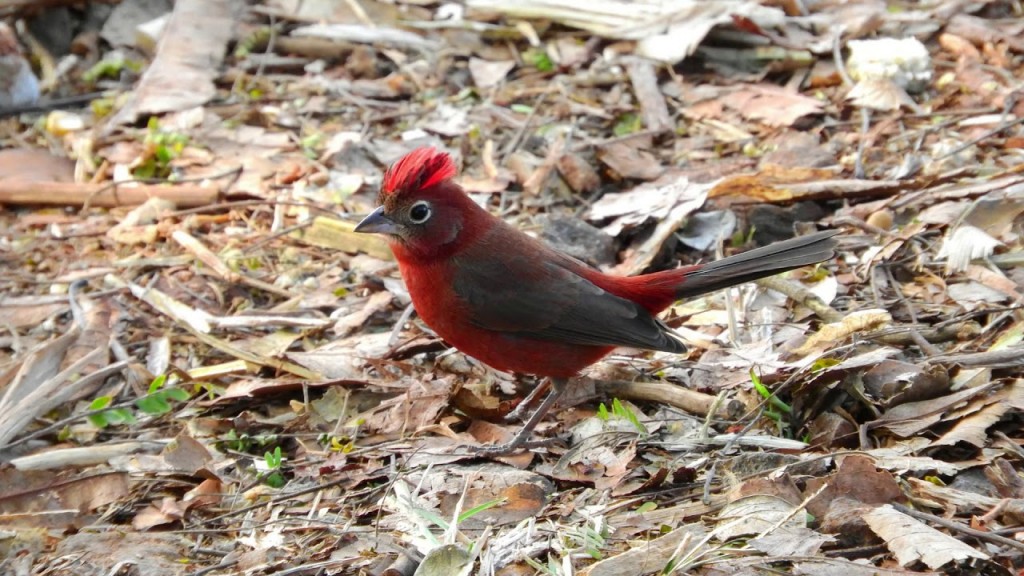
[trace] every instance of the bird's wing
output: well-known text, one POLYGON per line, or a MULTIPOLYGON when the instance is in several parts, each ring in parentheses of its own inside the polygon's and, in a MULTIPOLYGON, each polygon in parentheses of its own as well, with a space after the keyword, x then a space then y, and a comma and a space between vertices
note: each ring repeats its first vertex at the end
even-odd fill
POLYGON ((673 352, 685 351, 683 344, 671 335, 668 327, 638 304, 607 292, 575 272, 573 268, 583 265, 532 240, 520 243, 517 238, 511 241, 518 246, 507 246, 500 242, 484 242, 471 254, 457 255, 451 284, 475 326, 489 330, 520 334, 537 339, 592 346, 622 346, 673 352))

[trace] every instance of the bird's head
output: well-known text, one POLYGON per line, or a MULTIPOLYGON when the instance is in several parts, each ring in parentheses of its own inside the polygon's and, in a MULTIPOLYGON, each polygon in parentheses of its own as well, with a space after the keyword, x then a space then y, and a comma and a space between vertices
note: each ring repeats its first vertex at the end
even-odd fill
POLYGON ((460 237, 465 236, 467 227, 472 227, 473 213, 483 212, 452 179, 456 173, 456 167, 449 155, 433 148, 420 148, 409 153, 389 168, 385 174, 378 197, 378 207, 355 227, 356 232, 385 234, 400 260, 404 257, 430 258, 450 254, 459 246, 460 237))

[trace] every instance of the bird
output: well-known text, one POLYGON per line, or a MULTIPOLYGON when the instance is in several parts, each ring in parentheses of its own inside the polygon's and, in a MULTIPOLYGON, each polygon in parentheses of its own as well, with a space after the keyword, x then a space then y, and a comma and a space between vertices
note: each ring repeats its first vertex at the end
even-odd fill
POLYGON ((6 24, 0 21, 0 110, 8 108, 30 105, 36 103, 40 96, 40 89, 39 82, 32 70, 31 66, 22 53, 13 30, 6 24))
MULTIPOLYGON (((454 180, 458 170, 449 154, 426 146, 409 152, 386 170, 377 198, 377 207, 357 224, 354 232, 383 234, 390 246, 416 311, 425 323, 451 346, 499 371, 530 374, 549 379, 550 392, 515 436, 504 444, 476 447, 478 453, 500 455, 539 445, 529 441, 531 433, 566 389, 569 379, 619 347, 678 353, 685 352, 685 346, 658 314, 677 301, 834 258, 837 231, 824 231, 779 242, 712 262, 633 276, 618 276, 602 272, 537 240, 479 206, 454 180)), ((532 392, 522 404, 532 401, 532 392)))

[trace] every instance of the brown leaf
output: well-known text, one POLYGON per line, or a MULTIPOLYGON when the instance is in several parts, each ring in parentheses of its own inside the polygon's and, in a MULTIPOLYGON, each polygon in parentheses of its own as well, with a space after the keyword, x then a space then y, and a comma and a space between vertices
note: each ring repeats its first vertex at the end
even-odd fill
POLYGON ((825 489, 808 503, 807 510, 820 518, 826 514, 833 501, 840 497, 871 505, 902 501, 906 500, 891 472, 876 469, 872 458, 860 455, 848 455, 841 460, 837 471, 827 478, 812 478, 808 480, 805 493, 812 494, 822 486, 828 484, 825 489))
POLYGON ((790 126, 803 116, 821 113, 824 106, 821 101, 798 94, 773 85, 749 85, 724 96, 722 100, 725 105, 737 111, 748 119, 761 121, 770 126, 790 126))
POLYGON ((387 408, 387 410, 379 410, 367 418, 365 424, 365 429, 373 433, 411 435, 426 426, 434 424, 439 415, 447 408, 454 381, 450 378, 429 380, 412 380, 406 393, 395 399, 381 404, 380 408, 387 408))
MULTIPOLYGON (((213 458, 205 446, 183 431, 170 443, 166 446, 162 454, 166 463, 177 471, 190 475, 194 475, 201 470, 205 469, 207 465, 213 458)), ((207 475, 213 474, 207 471, 207 475)))
POLYGON ((0 181, 6 180, 13 182, 73 182, 75 166, 74 162, 66 158, 56 156, 47 151, 38 149, 6 149, 0 151, 0 181))
POLYGON ((618 178, 628 178, 642 180, 654 180, 663 174, 666 169, 654 155, 642 149, 633 142, 618 142, 599 146, 597 153, 598 159, 614 172, 618 178))

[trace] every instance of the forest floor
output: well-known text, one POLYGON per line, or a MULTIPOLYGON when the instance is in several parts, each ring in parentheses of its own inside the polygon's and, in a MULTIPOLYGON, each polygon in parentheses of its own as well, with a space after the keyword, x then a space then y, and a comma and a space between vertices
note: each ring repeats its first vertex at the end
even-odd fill
POLYGON ((177 0, 158 43, 110 25, 127 6, 160 3, 126 0, 113 4, 0 2, 44 86, 43 100, 92 93, 89 104, 0 115, 0 336, 0 574, 94 575, 533 574, 1017 574, 1024 566, 1024 266, 1024 97, 1024 15, 1018 2, 850 3, 564 0, 434 2, 177 0), (461 168, 457 181, 494 214, 606 271, 629 275, 714 259, 815 229, 841 230, 835 260, 675 305, 662 316, 688 344, 684 355, 620 350, 586 371, 535 433, 552 444, 506 457, 479 457, 469 447, 508 439, 520 426, 502 419, 539 382, 531 376, 497 373, 445 345, 416 316, 386 243, 351 230, 373 207, 385 167, 421 145, 449 151, 461 168), (67 44, 32 32, 66 19, 67 44))

